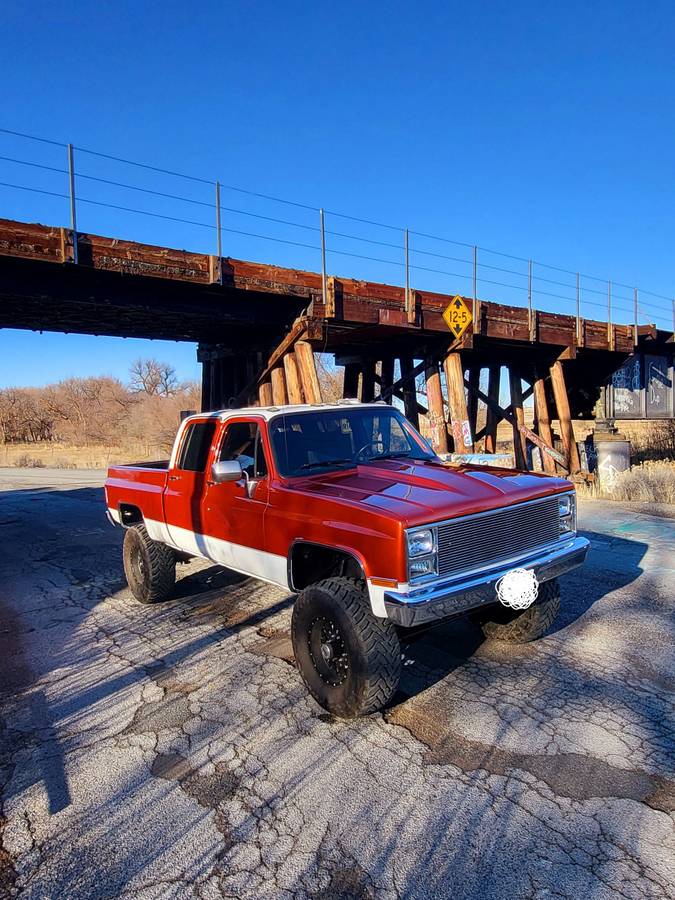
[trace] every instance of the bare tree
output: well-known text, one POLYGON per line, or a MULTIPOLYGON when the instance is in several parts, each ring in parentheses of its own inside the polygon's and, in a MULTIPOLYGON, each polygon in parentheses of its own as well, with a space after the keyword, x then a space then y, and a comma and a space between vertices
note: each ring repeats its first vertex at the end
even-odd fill
POLYGON ((30 388, 7 388, 0 391, 0 443, 50 441, 53 436, 54 420, 49 411, 42 405, 42 394, 40 389, 30 388))
POLYGON ((130 369, 130 379, 129 388, 133 393, 154 396, 167 397, 175 394, 179 388, 175 368, 169 364, 151 358, 143 359, 136 359, 130 369))
POLYGON ((317 372, 321 388, 322 396, 326 402, 336 402, 342 398, 343 390, 343 374, 335 365, 334 358, 326 354, 319 354, 315 355, 317 372))

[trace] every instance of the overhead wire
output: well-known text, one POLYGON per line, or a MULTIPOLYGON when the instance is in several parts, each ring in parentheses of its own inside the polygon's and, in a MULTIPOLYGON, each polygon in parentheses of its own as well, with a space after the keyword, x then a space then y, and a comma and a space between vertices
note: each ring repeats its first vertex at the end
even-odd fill
MULTIPOLYGON (((453 245, 480 250, 481 254, 492 254, 570 275, 576 275, 586 280, 608 282, 605 278, 573 270, 493 249, 383 222, 356 216, 331 209, 325 209, 326 214, 374 227, 387 229, 453 245)), ((217 182, 205 178, 76 145, 72 148, 83 154, 171 177, 179 178, 198 184, 214 187, 217 182)), ((213 209, 213 203, 114 180, 77 171, 77 178, 162 198, 213 209)), ((216 229, 212 224, 78 196, 77 201, 93 205, 200 227, 216 229)), ((320 211, 317 206, 221 182, 221 189, 314 212, 320 211)), ((221 209, 234 215, 242 215, 273 223, 314 232, 320 232, 320 227, 221 205, 221 209)), ((0 133, 62 148, 70 147, 68 143, 1 127, 0 133)), ((399 250, 398 244, 327 229, 325 233, 332 236, 399 250)), ((312 245, 267 235, 263 235, 222 226, 222 231, 313 249, 321 249, 312 245)), ((67 169, 2 155, 1 160, 63 175, 69 174, 67 169)), ((326 252, 400 267, 406 265, 398 260, 385 259, 326 247, 326 252)), ((471 265, 472 261, 411 246, 410 253, 471 265)), ((3 187, 67 199, 70 195, 48 190, 0 182, 3 187)), ((423 266, 412 264, 408 268, 467 279, 471 276, 423 266)), ((480 262, 478 268, 524 277, 527 273, 480 262)), ((605 304, 594 303, 585 297, 589 293, 604 295, 604 291, 584 284, 582 291, 585 304, 601 307, 605 304)), ((523 291, 524 287, 481 278, 480 283, 523 291)), ((549 279, 533 272, 532 279, 573 289, 577 286, 549 279)), ((673 297, 640 288, 640 293, 672 304, 673 297)), ((576 299, 532 287, 532 292, 572 302, 576 299)), ((616 300, 631 302, 632 298, 613 292, 611 300, 614 308, 625 310, 616 300)), ((667 316, 665 306, 641 300, 641 306, 648 307, 667 316)), ((621 287, 631 290, 633 286, 612 280, 612 288, 621 287)))

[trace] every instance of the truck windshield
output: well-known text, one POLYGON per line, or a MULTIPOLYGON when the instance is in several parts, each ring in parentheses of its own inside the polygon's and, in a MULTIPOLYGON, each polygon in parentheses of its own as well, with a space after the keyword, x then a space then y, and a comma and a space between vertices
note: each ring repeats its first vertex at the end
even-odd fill
POLYGON ((362 408, 303 412, 278 416, 270 422, 270 435, 279 473, 285 476, 294 476, 351 467, 384 459, 407 458, 420 460, 434 458, 434 454, 403 416, 394 409, 362 408))

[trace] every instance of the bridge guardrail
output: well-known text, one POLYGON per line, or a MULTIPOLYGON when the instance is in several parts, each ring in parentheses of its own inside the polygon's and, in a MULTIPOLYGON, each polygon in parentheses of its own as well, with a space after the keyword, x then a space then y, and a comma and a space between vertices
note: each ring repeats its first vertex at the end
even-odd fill
POLYGON ((325 283, 327 274, 393 283, 417 289, 450 293, 517 306, 575 315, 579 323, 585 316, 619 324, 653 324, 675 332, 675 299, 664 294, 486 247, 261 192, 70 144, 0 128, 1 189, 12 219, 51 215, 61 225, 66 208, 72 230, 119 234, 122 225, 125 238, 223 255, 223 236, 227 237, 227 256, 269 262, 269 248, 276 245, 284 254, 278 265, 322 271, 325 283), (241 198, 236 205, 222 202, 223 194, 241 198), (166 186, 178 182, 184 187, 180 194, 166 186), (29 198, 40 197, 37 214, 29 198), (275 215, 280 206, 293 213, 275 215), (30 171, 29 183, 20 175, 30 171))

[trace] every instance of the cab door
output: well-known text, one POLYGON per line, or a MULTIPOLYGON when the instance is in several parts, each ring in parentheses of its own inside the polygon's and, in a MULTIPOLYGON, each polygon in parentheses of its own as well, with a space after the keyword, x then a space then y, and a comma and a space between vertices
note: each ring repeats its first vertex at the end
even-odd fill
POLYGON ((190 420, 183 433, 173 465, 169 470, 163 499, 164 515, 169 541, 176 547, 187 552, 205 555, 203 501, 207 478, 207 466, 211 456, 218 422, 215 418, 190 420))
POLYGON ((241 464, 243 476, 239 481, 218 484, 207 476, 203 505, 203 518, 211 558, 230 568, 279 584, 286 584, 286 559, 267 553, 265 530, 265 513, 269 497, 269 480, 268 451, 265 445, 263 420, 256 417, 235 417, 227 420, 212 461, 236 460, 241 464))

